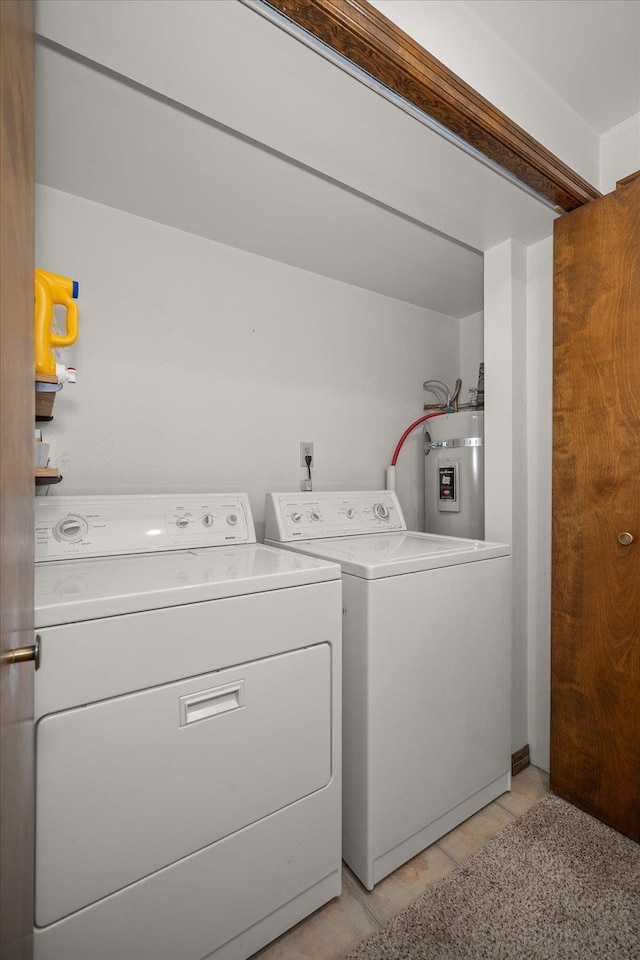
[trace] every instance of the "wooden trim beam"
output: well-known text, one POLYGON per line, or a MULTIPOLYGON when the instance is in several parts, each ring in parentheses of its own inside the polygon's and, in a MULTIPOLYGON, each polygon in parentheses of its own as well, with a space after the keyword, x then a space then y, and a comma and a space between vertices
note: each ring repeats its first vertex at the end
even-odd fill
POLYGON ((627 185, 633 182, 640 177, 640 169, 628 175, 622 179, 616 182, 616 188, 627 185))
POLYGON ((563 211, 570 211, 600 197, 599 192, 384 16, 365 0, 264 0, 269 5, 353 63, 398 95, 458 136, 563 211))

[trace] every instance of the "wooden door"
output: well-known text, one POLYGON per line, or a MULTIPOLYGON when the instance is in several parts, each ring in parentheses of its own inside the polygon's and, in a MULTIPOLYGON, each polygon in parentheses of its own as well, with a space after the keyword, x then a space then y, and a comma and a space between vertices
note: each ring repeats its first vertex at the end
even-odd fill
POLYGON ((0 727, 0 954, 4 960, 29 960, 32 956, 33 900, 33 662, 11 664, 5 659, 8 649, 33 645, 33 529, 34 474, 33 463, 34 398, 33 314, 34 224, 33 96, 33 5, 31 0, 0 0, 0 63, 1 87, 0 180, 0 480, 0 617, 1 635, 0 686, 1 704, 0 727))
POLYGON ((618 185, 616 191, 556 221, 554 251, 554 422, 551 705, 551 790, 634 839, 640 840, 640 177, 618 185))

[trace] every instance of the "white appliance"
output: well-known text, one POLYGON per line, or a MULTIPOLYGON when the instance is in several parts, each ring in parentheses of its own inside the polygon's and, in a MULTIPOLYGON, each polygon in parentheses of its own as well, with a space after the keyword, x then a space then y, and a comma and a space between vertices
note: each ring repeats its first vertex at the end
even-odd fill
POLYGON ((41 659, 35 675, 36 769, 35 960, 242 960, 341 891, 340 798, 341 583, 339 566, 257 544, 247 495, 190 494, 165 496, 52 497, 36 501, 36 623, 41 659))
POLYGON ((343 857, 368 889, 406 861, 510 788, 510 551, 507 545, 408 532, 396 494, 390 491, 346 493, 271 493, 267 498, 265 542, 288 547, 292 551, 338 562, 342 567, 343 591, 343 857))
POLYGON ((427 422, 424 438, 425 468, 425 531, 432 533, 458 537, 483 539, 484 535, 484 411, 468 410, 435 417, 427 422))

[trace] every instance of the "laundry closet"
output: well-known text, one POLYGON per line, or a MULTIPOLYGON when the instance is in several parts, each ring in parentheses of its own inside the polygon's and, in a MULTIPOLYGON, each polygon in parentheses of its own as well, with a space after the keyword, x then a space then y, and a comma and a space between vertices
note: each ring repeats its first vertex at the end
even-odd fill
MULTIPOLYGON (((45 436, 64 481, 50 495, 171 494, 245 495, 262 539, 266 491, 299 489, 304 473, 298 456, 302 440, 314 443, 313 482, 317 490, 380 490, 397 437, 424 409, 423 380, 464 381, 459 401, 466 402, 485 358, 484 303, 491 303, 488 430, 502 441, 499 493, 493 491, 487 538, 511 542, 510 510, 505 510, 503 460, 516 452, 510 427, 512 361, 524 348, 511 329, 523 243, 545 236, 552 218, 549 208, 465 154, 420 122, 291 35, 256 2, 166 3, 157 5, 117 2, 68 3, 48 0, 38 6, 36 260, 39 267, 77 278, 81 286, 80 334, 67 356, 78 377, 61 392, 45 436), (512 279, 512 303, 497 302, 500 270, 512 279), (482 263, 489 236, 501 248, 498 257, 482 263), (488 202, 496 212, 488 231, 481 212, 488 202), (510 237, 514 219, 524 224, 518 241, 510 237), (451 205, 443 177, 457 193, 451 205), (502 351, 511 359, 502 370, 502 351)), ((424 437, 419 431, 409 436, 396 467, 396 489, 409 529, 424 529, 424 437)), ((495 458, 487 475, 498 475, 495 458)))
MULTIPOLYGON (((47 436, 67 494, 170 491, 185 487, 248 490, 261 536, 265 491, 300 486, 299 441, 314 442, 314 482, 317 489, 380 488, 398 434, 423 411, 422 381, 433 376, 453 384, 461 374, 465 400, 482 360, 483 267, 476 211, 464 227, 465 187, 454 212, 434 184, 451 154, 458 165, 451 174, 460 181, 469 158, 243 3, 164 4, 152 19, 147 4, 66 4, 48 0, 37 8, 37 265, 77 277, 81 284, 81 334, 69 353, 79 380, 61 394, 47 436)), ((422 437, 416 433, 405 445, 397 474, 398 493, 411 528, 423 527, 422 437)), ((548 209, 480 167, 479 188, 496 179, 528 216, 530 234, 549 220, 548 209)))
MULTIPOLYGON (((463 380, 462 400, 476 381, 483 357, 488 384, 485 405, 486 538, 514 544, 513 751, 527 742, 526 596, 527 438, 518 425, 527 414, 526 372, 545 362, 535 342, 526 337, 528 248, 534 250, 529 294, 537 324, 551 322, 544 305, 554 214, 549 207, 435 132, 416 116, 335 64, 268 17, 259 2, 163 3, 149 16, 152 4, 93 0, 89 4, 48 0, 36 6, 37 65, 36 264, 80 281, 80 334, 67 359, 78 371, 78 384, 65 386, 44 436, 64 480, 50 495, 200 491, 249 493, 258 539, 263 536, 265 492, 298 488, 304 475, 298 454, 302 440, 314 443, 313 481, 315 490, 380 489, 398 436, 423 411, 425 379, 463 380)), ((397 465, 397 492, 410 529, 422 529, 424 512, 424 435, 417 430, 406 440, 397 465)))
MULTIPOLYGON (((422 381, 434 375, 453 383, 460 372, 460 342, 471 331, 468 367, 475 377, 481 358, 482 256, 358 195, 362 177, 345 186, 312 169, 314 149, 324 148, 319 121, 303 168, 297 143, 293 162, 269 146, 277 137, 262 132, 267 147, 253 139, 245 117, 222 102, 234 99, 235 76, 220 77, 221 67, 170 103, 160 80, 152 93, 154 62, 142 73, 136 67, 163 38, 154 33, 126 64, 119 34, 112 46, 101 22, 77 24, 78 42, 58 23, 56 3, 42 6, 42 28, 57 42, 61 30, 72 52, 42 42, 38 46, 38 114, 37 262, 81 281, 81 333, 69 356, 78 370, 78 385, 61 393, 47 437, 64 480, 60 493, 180 490, 186 481, 197 489, 248 489, 260 534, 265 490, 300 484, 299 442, 309 438, 315 445, 314 481, 318 489, 380 487, 398 433, 422 411, 422 381), (99 59, 105 68, 79 60, 75 53, 99 59), (59 137, 60 129, 82 130, 82 136, 59 137)), ((243 43, 234 56, 254 63, 250 87, 269 81, 265 57, 254 59, 251 46, 270 36, 348 84, 354 82, 240 3, 191 6, 193 36, 210 31, 207 69, 223 56, 222 44, 243 43)), ((422 525, 421 440, 417 435, 405 449, 398 482, 412 526, 422 525)), ((164 42, 162 59, 171 62, 170 83, 179 83, 189 45, 164 42)), ((94 16, 109 25, 111 4, 97 4, 94 16)), ((130 28, 142 44, 142 30, 159 29, 141 19, 130 28)), ((350 143, 344 143, 342 164, 352 163, 350 143)), ((94 4, 73 19, 91 20, 94 4)), ((273 97, 268 109, 276 118, 280 107, 273 97)))

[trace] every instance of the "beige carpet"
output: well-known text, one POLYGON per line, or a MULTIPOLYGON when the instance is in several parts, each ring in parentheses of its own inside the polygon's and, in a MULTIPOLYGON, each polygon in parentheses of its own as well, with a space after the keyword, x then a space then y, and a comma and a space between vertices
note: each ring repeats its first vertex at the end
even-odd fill
POLYGON ((379 933, 362 942, 345 960, 547 960, 635 960, 640 957, 640 846, 552 794, 547 794, 486 846, 390 922, 379 933))

